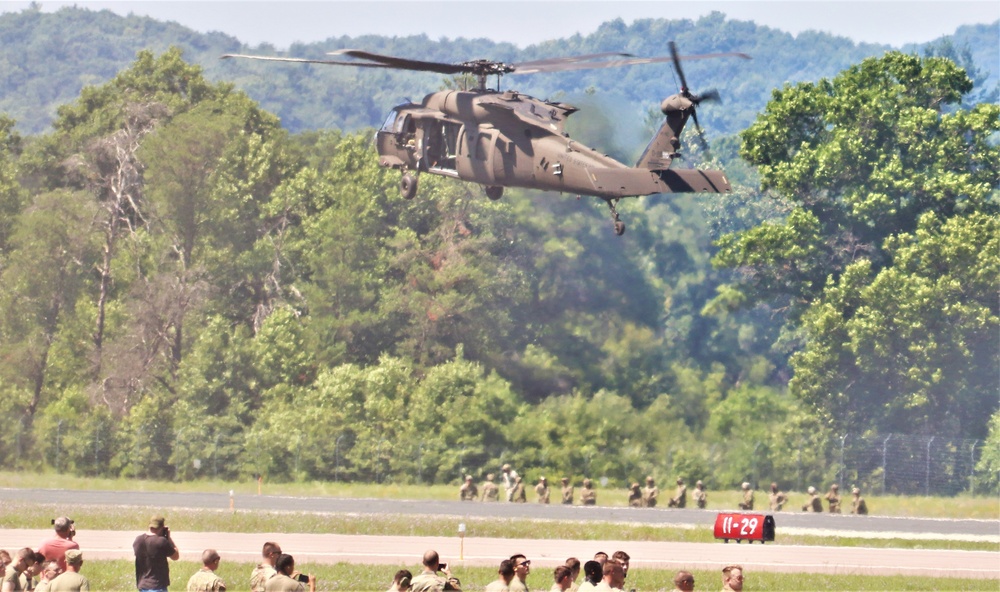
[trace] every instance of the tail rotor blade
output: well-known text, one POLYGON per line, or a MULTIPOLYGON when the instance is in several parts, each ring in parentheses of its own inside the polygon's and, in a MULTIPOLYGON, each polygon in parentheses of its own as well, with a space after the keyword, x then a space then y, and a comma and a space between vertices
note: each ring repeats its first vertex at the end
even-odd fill
POLYGON ((687 98, 690 94, 683 70, 680 64, 679 54, 678 53, 675 42, 671 41, 669 43, 669 48, 672 60, 681 82, 681 94, 687 98))

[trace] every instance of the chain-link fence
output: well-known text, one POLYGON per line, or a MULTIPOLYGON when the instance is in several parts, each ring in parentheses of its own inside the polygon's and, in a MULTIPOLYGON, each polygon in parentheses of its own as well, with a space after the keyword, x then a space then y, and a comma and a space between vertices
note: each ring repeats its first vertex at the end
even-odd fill
MULTIPOLYGON (((44 438, 37 438, 20 422, 11 422, 0 440, 0 459, 8 469, 45 468, 76 475, 177 480, 204 479, 238 480, 262 473, 275 480, 318 480, 340 482, 456 483, 467 473, 478 479, 509 461, 525 476, 531 473, 608 477, 616 484, 649 474, 703 478, 717 488, 735 485, 718 476, 720 464, 734 461, 725 455, 730 446, 709 443, 696 448, 674 449, 658 458, 627 458, 617 450, 599 451, 583 456, 579 466, 562 466, 550 461, 550 451, 536 450, 530 455, 510 443, 442 448, 439 444, 390 439, 389 434, 362 441, 351 431, 310 439, 292 433, 279 442, 263 442, 247 430, 172 431, 168 426, 150 424, 125 429, 110 418, 97 418, 84 426, 56 421, 44 438), (693 455, 705 460, 692 462, 693 455)), ((773 479, 789 490, 804 491, 808 486, 825 487, 832 480, 846 487, 856 485, 871 493, 914 495, 952 495, 963 492, 976 493, 976 465, 983 450, 983 441, 940 435, 871 434, 865 435, 847 433, 826 442, 821 453, 808 450, 780 451, 783 463, 773 461, 777 454, 761 443, 746 442, 746 451, 736 462, 745 463, 739 480, 746 478, 757 488, 765 488, 773 479)))
MULTIPOLYGON (((982 441, 937 435, 873 434, 867 435, 846 433, 835 438, 832 444, 828 467, 824 472, 830 479, 846 486, 857 485, 866 491, 884 494, 917 495, 952 495, 963 492, 976 493, 976 466, 982 451, 982 441)), ((806 483, 800 460, 794 484, 794 490, 802 491, 809 486, 825 487, 824 483, 806 483)), ((754 486, 763 489, 773 477, 758 474, 754 469, 754 486)), ((794 453, 801 459, 802 451, 794 453)))

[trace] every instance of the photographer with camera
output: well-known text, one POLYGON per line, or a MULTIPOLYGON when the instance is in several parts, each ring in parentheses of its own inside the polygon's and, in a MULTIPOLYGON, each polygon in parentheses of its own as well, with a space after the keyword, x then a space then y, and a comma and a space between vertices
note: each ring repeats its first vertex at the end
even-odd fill
POLYGON ((305 584, 308 583, 310 592, 315 592, 316 588, 316 578, 312 575, 300 574, 295 571, 295 565, 293 557, 287 554, 281 554, 277 559, 275 563, 276 574, 267 580, 265 584, 265 592, 305 592, 305 584))
POLYGON ((170 532, 165 523, 165 518, 161 516, 153 516, 149 524, 149 532, 141 534, 134 540, 133 547, 135 558, 136 587, 141 592, 166 592, 170 584, 168 558, 177 561, 179 557, 179 551, 170 536, 170 532))
POLYGON ((423 556, 422 563, 424 567, 424 571, 413 578, 411 582, 411 592, 428 592, 461 591, 460 581, 452 575, 446 564, 441 562, 438 553, 433 550, 427 550, 423 556))
POLYGON ((52 520, 52 524, 55 532, 55 537, 48 539, 41 544, 37 551, 43 555, 46 561, 54 561, 58 562, 60 570, 65 571, 66 567, 65 553, 69 550, 79 550, 80 546, 73 539, 76 534, 73 520, 64 516, 52 520))

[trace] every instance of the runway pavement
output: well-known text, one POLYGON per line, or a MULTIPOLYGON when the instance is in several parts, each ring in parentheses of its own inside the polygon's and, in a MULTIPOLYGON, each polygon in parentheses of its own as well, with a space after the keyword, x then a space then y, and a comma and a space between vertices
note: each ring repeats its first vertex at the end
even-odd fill
MULTIPOLYGON (((580 521, 624 522, 655 525, 707 527, 713 524, 718 510, 677 509, 661 508, 591 507, 555 505, 371 499, 251 495, 236 497, 235 503, 238 510, 257 510, 367 514, 407 514, 434 516, 517 518, 580 521)), ((968 520, 890 517, 877 515, 819 514, 785 511, 774 514, 779 530, 787 528, 800 532, 816 531, 841 536, 864 536, 869 533, 892 533, 900 537, 993 541, 1000 542, 1000 520, 968 520)), ((229 492, 212 493, 17 489, 0 489, 0 500, 25 501, 73 506, 84 505, 138 506, 156 508, 229 509, 229 492)))
MULTIPOLYGON (((451 566, 476 565, 494 566, 515 552, 522 553, 531 559, 533 566, 549 567, 561 564, 568 556, 588 557, 598 550, 627 549, 633 566, 670 569, 715 569, 728 564, 741 564, 752 571, 826 573, 846 575, 875 575, 908 574, 914 576, 983 578, 1000 580, 1000 554, 994 552, 840 547, 784 546, 777 544, 672 543, 667 542, 534 540, 485 538, 378 536, 269 533, 246 534, 238 533, 173 532, 173 537, 184 560, 199 561, 202 549, 215 547, 226 560, 251 562, 258 559, 263 541, 275 540, 301 564, 350 562, 407 566, 417 565, 424 549, 436 549, 451 566)), ((84 552, 85 559, 132 559, 131 544, 139 532, 81 530, 76 538, 84 552)), ((50 530, 0 530, 0 548, 12 549, 27 545, 37 545, 52 534, 50 530)))

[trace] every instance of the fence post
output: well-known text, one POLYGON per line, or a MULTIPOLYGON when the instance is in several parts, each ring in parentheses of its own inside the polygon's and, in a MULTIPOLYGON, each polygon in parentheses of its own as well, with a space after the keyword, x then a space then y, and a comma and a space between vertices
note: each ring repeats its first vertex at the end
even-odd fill
POLYGON ((925 495, 929 496, 929 487, 930 465, 930 451, 932 443, 936 436, 931 436, 927 443, 926 462, 925 485, 925 495))
POLYGON ((98 429, 94 433, 95 438, 94 445, 94 474, 100 474, 99 471, 100 463, 99 459, 100 443, 100 437, 101 429, 103 429, 103 420, 99 425, 98 429))
POLYGON ((838 474, 837 483, 843 483, 843 480, 845 468, 845 452, 844 454, 846 440, 848 437, 849 433, 845 433, 841 438, 840 457, 840 466, 838 474))
POLYGON ((887 463, 887 446, 892 436, 891 432, 886 438, 883 443, 882 460, 882 495, 886 495, 886 485, 887 463))
POLYGON ((334 480, 335 482, 339 481, 340 456, 339 451, 339 446, 341 441, 344 437, 344 434, 339 434, 335 441, 335 469, 334 480))
POLYGON ((757 457, 757 452, 760 446, 761 446, 761 442, 757 442, 754 448, 752 453, 753 463, 753 471, 751 479, 751 490, 757 489, 757 484, 758 480, 757 475, 758 466, 757 457))
POLYGON ((220 434, 216 431, 214 440, 213 455, 213 479, 218 479, 218 468, 217 464, 219 452, 219 444, 220 434))
POLYGON ((801 457, 802 453, 802 444, 800 440, 800 444, 797 450, 797 476, 796 491, 802 491, 802 461, 801 457))
POLYGON ((970 451, 970 471, 969 475, 970 487, 970 495, 974 495, 975 491, 974 487, 975 483, 975 448, 978 443, 978 439, 973 441, 970 451))
POLYGON ((423 465, 422 461, 423 453, 423 444, 421 441, 418 445, 418 485, 423 483, 422 471, 423 473, 423 465))
POLYGON ((56 448, 55 459, 55 466, 56 472, 60 470, 61 443, 61 427, 63 423, 63 420, 59 420, 57 423, 56 448))

